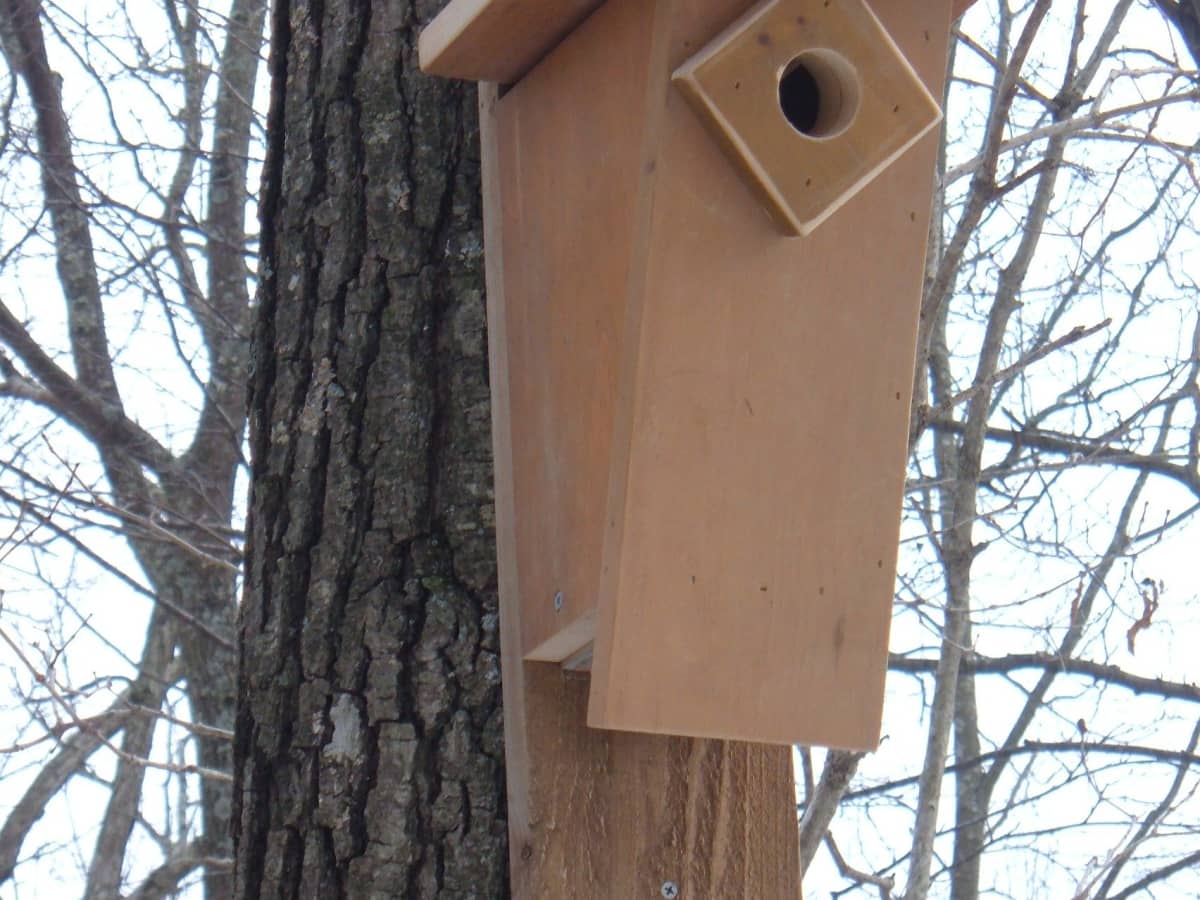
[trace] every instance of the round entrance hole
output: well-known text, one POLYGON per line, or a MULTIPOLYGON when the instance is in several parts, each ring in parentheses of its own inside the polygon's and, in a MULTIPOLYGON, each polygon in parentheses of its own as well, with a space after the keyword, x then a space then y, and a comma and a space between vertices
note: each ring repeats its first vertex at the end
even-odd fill
POLYGON ((828 139, 842 134, 852 123, 858 111, 860 94, 857 74, 853 66, 839 54, 827 49, 814 49, 800 53, 780 73, 778 92, 780 108, 785 118, 796 131, 809 138, 828 139))

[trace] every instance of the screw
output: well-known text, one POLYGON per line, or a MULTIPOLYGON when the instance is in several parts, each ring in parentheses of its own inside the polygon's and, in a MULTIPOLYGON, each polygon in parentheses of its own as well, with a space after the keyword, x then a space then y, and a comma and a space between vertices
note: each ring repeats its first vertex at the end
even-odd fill
POLYGON ((661 895, 668 900, 673 900, 679 896, 679 886, 673 881, 665 881, 661 887, 661 895))
POLYGON ((562 611, 564 600, 562 591, 557 591, 554 596, 553 603, 555 611, 557 612, 562 611))

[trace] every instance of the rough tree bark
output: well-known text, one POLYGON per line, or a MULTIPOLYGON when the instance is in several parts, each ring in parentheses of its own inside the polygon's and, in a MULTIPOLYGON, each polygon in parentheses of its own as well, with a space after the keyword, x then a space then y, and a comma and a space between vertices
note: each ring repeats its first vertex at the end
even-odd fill
POLYGON ((263 281, 252 355, 250 414, 253 476, 246 590, 240 630, 241 677, 235 755, 237 897, 502 897, 507 891, 498 641, 475 90, 426 78, 416 73, 416 35, 437 4, 283 1, 274 9, 269 147, 262 210, 263 281))

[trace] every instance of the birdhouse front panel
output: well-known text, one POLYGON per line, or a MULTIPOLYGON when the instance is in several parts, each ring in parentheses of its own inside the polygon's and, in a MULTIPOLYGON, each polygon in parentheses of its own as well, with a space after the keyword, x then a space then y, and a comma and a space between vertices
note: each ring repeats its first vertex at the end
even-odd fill
MULTIPOLYGON (((661 123, 647 125, 657 136, 645 287, 638 296, 637 344, 627 348, 633 392, 617 426, 624 492, 620 509, 611 506, 589 721, 600 727, 869 748, 878 740, 904 475, 917 319, 935 151, 932 134, 918 152, 899 158, 804 239, 783 236, 686 98, 673 89, 665 93, 661 123)), ((947 6, 881 0, 877 10, 933 86, 942 76, 947 6)), ((666 23, 666 65, 671 71, 744 11, 737 0, 679 0, 666 23)))

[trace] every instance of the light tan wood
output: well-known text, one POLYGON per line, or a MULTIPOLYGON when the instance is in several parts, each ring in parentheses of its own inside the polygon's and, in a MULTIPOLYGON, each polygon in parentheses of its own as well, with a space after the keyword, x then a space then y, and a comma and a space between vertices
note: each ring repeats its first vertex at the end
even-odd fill
POLYGON ((498 143, 496 85, 482 85, 480 107, 493 426, 508 807, 513 896, 518 900, 603 900, 660 896, 663 882, 675 881, 683 898, 799 898, 798 853, 790 748, 592 730, 585 726, 588 681, 554 665, 522 661, 522 613, 514 453, 514 414, 509 387, 514 378, 507 290, 509 265, 521 263, 497 251, 506 245, 504 206, 508 185, 500 176, 503 158, 516 148, 498 143))
MULTIPOLYGON (((548 53, 603 0, 452 0, 424 30, 419 39, 420 67, 428 73, 452 78, 495 81, 501 84, 513 84, 548 53)), ((954 0, 953 17, 960 16, 975 0, 954 0)))
MULTIPOLYGON (((781 236, 682 96, 670 91, 656 160, 649 262, 637 336, 625 365, 635 369, 632 396, 622 398, 618 415, 613 482, 625 503, 610 505, 610 531, 604 559, 589 721, 600 727, 870 749, 878 739, 903 479, 916 321, 933 173, 933 135, 890 167, 803 241, 781 236)), ((931 89, 940 91, 950 11, 947 0, 880 0, 875 9, 931 89)), ((679 0, 671 21, 672 68, 705 44, 742 11, 737 0, 679 0)))
POLYGON ((565 35, 600 4, 601 0, 452 0, 446 7, 421 33, 418 45, 420 68, 430 74, 469 80, 484 80, 507 84, 515 82, 561 41, 565 35))
POLYGON ((517 897, 606 899, 660 897, 663 882, 675 881, 683 898, 800 898, 797 827, 789 747, 604 731, 586 728, 587 678, 534 662, 528 682, 530 702, 558 715, 541 719, 541 730, 530 738, 530 804, 539 817, 526 842, 517 846, 514 883, 523 886, 517 897))
POLYGON ((942 119, 938 105, 864 0, 763 0, 680 65, 673 78, 764 205, 788 233, 808 234, 942 119), (798 68, 811 77, 814 96, 802 89, 805 100, 814 100, 799 128, 787 119, 780 99, 786 73, 798 68))
POLYGON ((648 216, 639 206, 643 148, 639 138, 646 113, 652 30, 643 23, 654 16, 644 5, 608 3, 497 103, 496 117, 500 181, 504 186, 502 255, 504 259, 514 466, 516 517, 524 653, 531 659, 560 661, 593 640, 619 371, 623 357, 626 305, 631 282, 638 283, 636 229, 648 216), (593 84, 593 74, 608 71, 601 84, 593 84))

